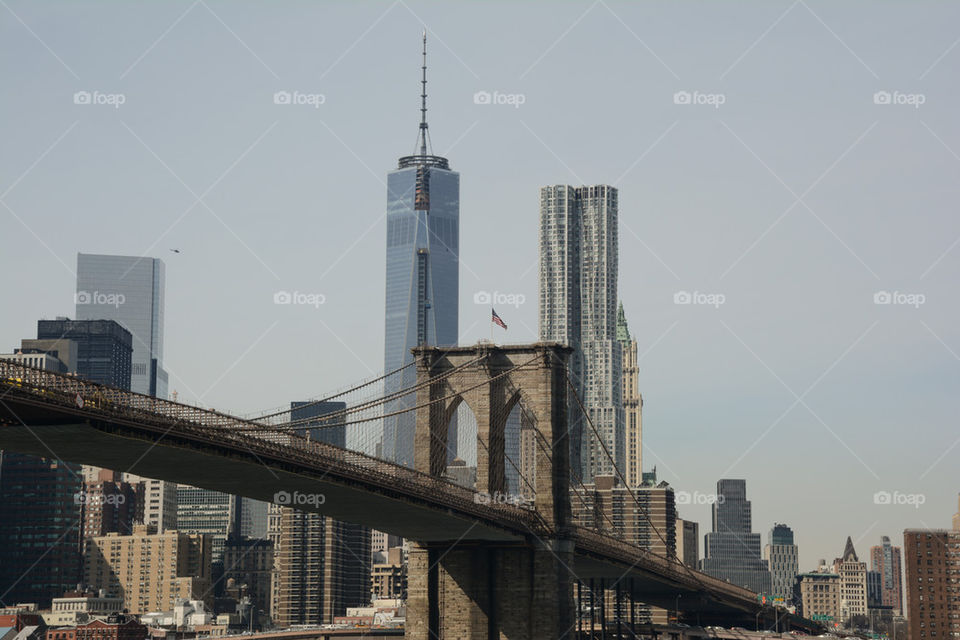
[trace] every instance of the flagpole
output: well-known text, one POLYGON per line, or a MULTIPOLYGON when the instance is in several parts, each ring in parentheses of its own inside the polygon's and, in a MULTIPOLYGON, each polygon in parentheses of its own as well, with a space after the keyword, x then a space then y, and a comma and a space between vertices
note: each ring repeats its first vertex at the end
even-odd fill
POLYGON ((493 314, 494 310, 492 306, 491 308, 491 315, 489 319, 490 333, 490 339, 491 345, 493 342, 493 330, 492 328, 494 324, 493 319, 493 314))

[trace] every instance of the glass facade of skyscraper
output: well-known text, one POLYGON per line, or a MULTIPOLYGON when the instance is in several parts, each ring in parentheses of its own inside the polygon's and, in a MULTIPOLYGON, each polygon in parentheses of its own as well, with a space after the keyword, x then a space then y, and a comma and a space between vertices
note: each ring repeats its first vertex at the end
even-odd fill
POLYGON ((133 334, 131 373, 131 391, 166 398, 168 385, 167 374, 163 367, 163 336, 165 267, 161 260, 153 258, 125 256, 78 254, 77 267, 76 314, 77 320, 114 320, 133 334))
MULTIPOLYGON (((449 170, 446 160, 433 156, 411 156, 401 159, 400 168, 388 174, 385 343, 384 366, 387 373, 412 362, 411 348, 419 345, 454 346, 458 339, 459 260, 459 173, 449 170)), ((385 418, 383 428, 383 456, 400 464, 413 466, 414 411, 385 418)), ((389 376, 385 388, 386 394, 414 386, 416 378, 415 367, 409 367, 400 375, 389 376)), ((415 396, 410 394, 385 405, 385 414, 415 405, 415 396)), ((455 429, 450 442, 456 442, 455 429)))
POLYGON ((701 570, 713 576, 762 594, 771 594, 771 577, 767 561, 761 557, 761 535, 752 531, 752 510, 750 501, 746 499, 746 482, 741 479, 723 479, 718 481, 716 501, 712 506, 712 532, 705 535, 705 556, 701 561, 701 570))
MULTIPOLYGON (((295 432, 305 436, 309 434, 310 440, 325 442, 342 448, 346 448, 346 427, 344 414, 339 415, 325 420, 319 419, 304 423, 302 428, 295 432)), ((293 401, 291 404, 290 419, 295 422, 315 418, 319 418, 328 413, 346 410, 346 402, 332 401, 315 402, 305 401, 293 401)))

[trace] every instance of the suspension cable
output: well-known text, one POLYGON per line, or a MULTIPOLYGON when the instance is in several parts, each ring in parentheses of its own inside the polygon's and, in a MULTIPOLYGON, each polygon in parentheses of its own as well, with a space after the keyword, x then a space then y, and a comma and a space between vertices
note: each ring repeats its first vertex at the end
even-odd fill
MULTIPOLYGON (((406 369, 416 364, 416 359, 394 370, 354 387, 319 400, 313 400, 297 407, 297 410, 331 401, 337 398, 348 394, 381 381, 406 369)), ((258 421, 281 415, 291 412, 294 409, 286 409, 247 418, 252 421, 258 421)))
MULTIPOLYGON (((526 367, 539 358, 539 356, 535 356, 529 360, 504 371, 490 378, 479 383, 433 400, 389 413, 353 421, 341 422, 330 424, 323 424, 311 425, 311 428, 333 428, 347 425, 364 423, 413 411, 460 396, 465 393, 488 384, 518 370, 526 367)), ((284 432, 288 430, 295 430, 303 427, 299 421, 295 423, 285 423, 278 425, 267 425, 258 423, 243 425, 238 429, 234 427, 226 427, 236 430, 271 432, 284 432)), ((320 420, 327 423, 332 416, 343 415, 343 412, 334 412, 309 419, 313 421, 320 420)), ((445 378, 454 372, 452 371, 436 377, 428 379, 425 383, 418 385, 418 388, 445 378)), ((411 393, 411 389, 405 393, 411 393)))
MULTIPOLYGON (((670 548, 658 527, 654 524, 645 507, 641 504, 633 490, 628 484, 615 463, 604 441, 600 436, 593 422, 576 392, 576 389, 568 375, 565 375, 567 382, 574 395, 581 410, 601 446, 609 459, 616 474, 640 510, 645 519, 663 544, 666 551, 670 554, 670 548)), ((706 585, 697 577, 695 572, 679 558, 674 547, 672 557, 668 556, 671 560, 675 559, 681 567, 685 569, 692 579, 706 591, 719 597, 718 593, 706 585)))
MULTIPOLYGON (((449 371, 408 388, 403 389, 372 400, 366 401, 354 406, 311 417, 288 421, 277 425, 263 425, 265 426, 281 428, 293 428, 299 426, 320 426, 318 425, 310 425, 318 420, 327 421, 340 417, 345 417, 349 414, 358 413, 364 410, 382 405, 404 396, 412 394, 423 387, 448 378, 461 369, 472 365, 487 357, 483 355, 473 360, 457 366, 449 371)), ((330 426, 340 426, 346 423, 338 423, 330 426)), ((290 411, 289 410, 275 415, 281 415, 290 411)), ((366 422, 370 420, 362 420, 359 422, 366 422)))

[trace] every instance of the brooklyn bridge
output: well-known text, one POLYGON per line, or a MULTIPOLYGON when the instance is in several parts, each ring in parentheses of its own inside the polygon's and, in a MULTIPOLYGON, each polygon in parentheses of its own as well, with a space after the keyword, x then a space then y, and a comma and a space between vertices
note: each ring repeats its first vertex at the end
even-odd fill
MULTIPOLYGON (((412 542, 409 562, 406 637, 421 640, 440 638, 498 638, 521 639, 575 637, 586 623, 577 612, 587 607, 624 628, 635 628, 636 602, 677 611, 681 620, 702 625, 765 627, 818 632, 817 624, 759 602, 756 593, 694 570, 678 560, 632 544, 606 522, 588 528, 574 520, 572 504, 583 496, 584 487, 571 471, 571 415, 581 409, 568 374, 569 348, 552 342, 502 347, 484 343, 468 347, 414 349, 415 384, 322 416, 325 424, 356 424, 401 414, 415 417, 414 468, 310 438, 317 419, 295 420, 284 410, 246 418, 116 389, 0 359, 0 448, 112 469, 136 467, 138 474, 266 501, 282 496, 291 506, 405 537, 412 542), (477 420, 477 479, 475 488, 462 487, 446 478, 451 420, 462 403, 470 408, 477 420), (504 448, 507 417, 518 407, 535 436, 534 464, 518 477, 526 500, 501 502, 487 498, 507 493, 508 468, 517 469, 504 448), (599 594, 616 593, 612 606, 599 594), (323 500, 296 500, 303 496, 323 495, 323 500)), ((577 417, 588 435, 593 426, 585 411, 577 417)), ((375 388, 388 374, 363 384, 375 388)))

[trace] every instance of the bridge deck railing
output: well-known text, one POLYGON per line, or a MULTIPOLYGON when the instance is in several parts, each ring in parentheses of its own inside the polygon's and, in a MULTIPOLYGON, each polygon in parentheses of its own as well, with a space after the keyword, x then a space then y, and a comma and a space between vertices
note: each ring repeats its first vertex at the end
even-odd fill
POLYGON ((722 593, 732 598, 755 602, 756 594, 750 590, 692 569, 675 559, 671 559, 602 533, 582 527, 575 527, 573 534, 574 539, 579 548, 610 558, 622 558, 625 562, 643 569, 653 570, 662 575, 671 576, 679 583, 688 585, 692 589, 705 589, 718 593, 722 593))
POLYGON ((346 475, 360 476, 386 489, 404 488, 415 495, 489 519, 508 522, 518 527, 542 531, 542 522, 531 509, 517 505, 494 503, 480 499, 477 492, 448 481, 368 455, 307 438, 297 433, 276 430, 267 425, 242 419, 223 413, 94 383, 72 375, 46 371, 12 360, 0 359, 0 383, 76 412, 109 419, 120 418, 157 429, 166 434, 188 435, 218 444, 228 441, 258 456, 268 456, 310 467, 323 466, 324 470, 336 469, 346 475))

